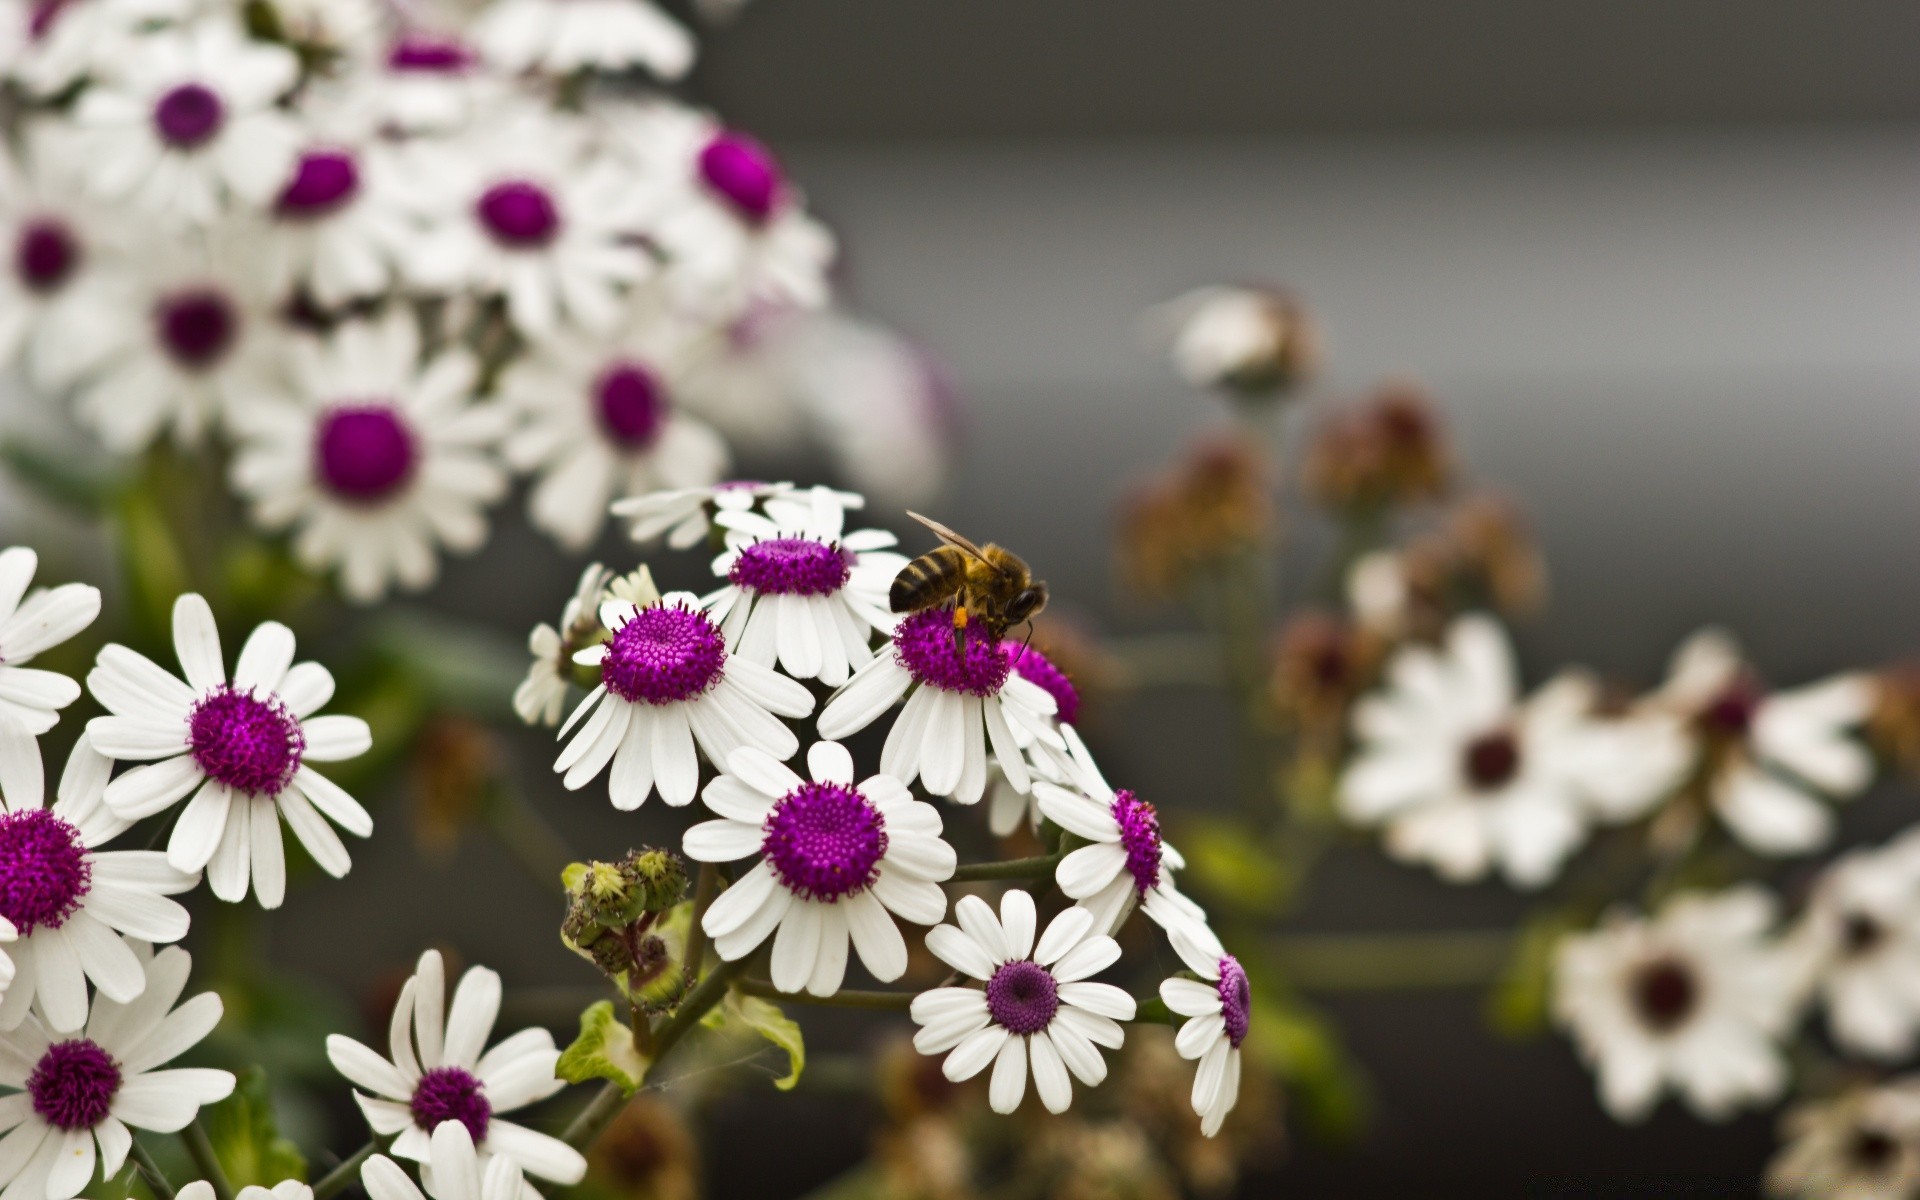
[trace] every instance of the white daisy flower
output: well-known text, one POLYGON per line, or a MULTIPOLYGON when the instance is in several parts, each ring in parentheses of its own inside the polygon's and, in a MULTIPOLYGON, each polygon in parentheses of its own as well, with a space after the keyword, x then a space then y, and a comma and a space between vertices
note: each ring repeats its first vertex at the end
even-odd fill
POLYGON ((1736 644, 1726 634, 1710 629, 1689 638, 1676 652, 1665 683, 1649 706, 1688 719, 1700 737, 1714 811, 1742 843, 1759 853, 1774 855, 1801 853, 1823 846, 1833 835, 1834 815, 1825 798, 1849 798, 1867 787, 1873 772, 1872 756, 1848 734, 1871 712, 1873 688, 1865 674, 1846 674, 1793 690, 1768 692, 1742 658, 1736 644))
POLYGON ((540 474, 528 497, 529 520, 570 550, 582 550, 602 532, 611 499, 666 488, 704 488, 718 481, 729 462, 728 445, 710 426, 681 409, 677 394, 696 350, 689 334, 663 312, 650 312, 617 342, 562 335, 534 347, 501 374, 498 393, 523 423, 503 442, 503 455, 516 470, 540 474))
POLYGON ((335 309, 358 297, 381 295, 394 287, 420 228, 419 212, 401 181, 408 166, 401 158, 405 151, 366 137, 322 135, 305 141, 261 220, 258 267, 270 292, 278 297, 301 293, 325 309, 335 309))
POLYGON ((887 549, 897 543, 895 535, 877 528, 844 532, 846 510, 836 494, 826 489, 768 500, 768 513, 736 510, 718 512, 714 520, 726 530, 727 549, 713 563, 714 572, 730 581, 710 598, 712 616, 720 620, 729 645, 740 655, 771 667, 776 661, 789 676, 838 687, 872 658, 871 640, 875 631, 890 635, 898 619, 889 610, 888 593, 893 580, 909 560, 887 549))
MULTIPOLYGON (((77 1030, 86 1022, 88 980, 106 997, 125 1004, 138 996, 146 981, 142 962, 119 935, 150 942, 178 942, 189 930, 188 910, 167 897, 192 889, 200 875, 172 868, 161 851, 97 849, 131 826, 102 803, 112 764, 82 737, 72 751, 52 807, 46 807, 39 778, 28 788, 9 785, 0 819, 0 943, 0 1030, 19 1026, 36 998, 45 1025, 61 1033, 77 1030)), ((25 733, 0 723, 0 750, 12 754, 25 733)))
POLYGON ((1920 1083, 1910 1078, 1877 1087, 1851 1089, 1837 1096, 1796 1104, 1781 1119, 1781 1132, 1785 1143, 1766 1171, 1767 1194, 1809 1200, 1909 1200, 1920 1191, 1920 1083))
MULTIPOLYGON (((100 612, 101 598, 98 589, 89 584, 73 583, 28 591, 38 564, 37 553, 29 547, 11 547, 0 553, 0 723, 9 722, 38 737, 56 725, 60 711, 80 696, 80 685, 63 674, 26 666, 39 654, 68 640, 90 625, 100 612)), ((37 777, 40 759, 37 746, 30 745, 18 754, 0 753, 0 774, 23 765, 28 754, 37 777)))
POLYGON ((517 715, 528 725, 558 725, 571 679, 572 655, 584 642, 583 633, 590 635, 599 630, 597 612, 613 573, 597 562, 584 569, 573 594, 564 605, 558 628, 544 623, 537 625, 529 636, 529 650, 533 658, 527 678, 516 688, 512 704, 517 715))
POLYGON ((1221 284, 1195 289, 1150 311, 1146 322, 1157 340, 1165 343, 1176 371, 1185 382, 1196 388, 1222 387, 1237 391, 1258 392, 1286 385, 1311 366, 1317 354, 1317 333, 1296 301, 1272 288, 1221 284))
POLYGON ((957 925, 941 925, 927 933, 926 948, 956 969, 985 983, 985 989, 947 986, 922 993, 913 1000, 910 1016, 921 1025, 913 1044, 922 1055, 947 1054, 942 1071, 953 1082, 969 1079, 993 1063, 989 1094, 991 1109, 1002 1114, 1015 1112, 1023 1098, 1030 1064, 1039 1098, 1049 1112, 1062 1113, 1071 1105, 1071 1075, 1090 1088, 1103 1082, 1108 1067, 1096 1046, 1120 1049, 1125 1039, 1120 1022, 1135 1017, 1134 998, 1112 985, 1087 980, 1119 959, 1119 944, 1096 930, 1090 912, 1072 907, 1055 916, 1035 945, 1036 910, 1028 893, 1014 888, 1002 897, 999 917, 979 896, 964 896, 954 904, 957 925))
POLYGON ((173 827, 166 856, 171 867, 192 873, 205 869, 213 894, 232 903, 244 899, 250 883, 262 907, 277 908, 284 897, 285 867, 280 823, 283 818, 318 865, 336 878, 344 876, 352 862, 329 820, 359 838, 371 835, 372 819, 356 800, 309 765, 357 757, 371 747, 367 722, 347 715, 312 715, 333 696, 331 673, 315 662, 294 663, 295 635, 277 621, 259 624, 244 643, 230 679, 225 669, 219 634, 211 609, 200 595, 188 593, 175 600, 172 636, 186 682, 118 643, 104 647, 86 683, 93 696, 111 714, 89 721, 88 737, 99 752, 117 760, 147 763, 122 773, 106 787, 105 802, 114 815, 129 821, 145 819, 192 795, 173 827))
POLYGON ((352 601, 370 604, 396 584, 410 591, 426 588, 437 575, 436 545, 461 555, 477 550, 487 538, 486 507, 506 493, 507 474, 489 452, 505 431, 506 415, 497 405, 473 402, 479 368, 472 355, 456 347, 422 363, 418 331, 406 313, 396 313, 376 322, 353 322, 340 327, 324 342, 300 339, 289 345, 293 392, 255 396, 230 417, 238 444, 230 475, 235 488, 250 500, 254 519, 268 530, 298 525, 292 547, 303 564, 314 570, 339 569, 340 587, 352 601))
POLYGON ((610 639, 577 652, 574 662, 599 667, 602 680, 575 710, 560 734, 580 725, 554 765, 568 790, 581 789, 611 763, 609 789, 614 806, 625 811, 639 807, 657 786, 666 804, 683 807, 694 799, 700 774, 695 746, 716 766, 727 764, 733 751, 751 746, 784 761, 798 751, 798 738, 778 719, 810 716, 814 699, 804 685, 781 676, 768 667, 727 652, 720 629, 691 593, 669 593, 657 604, 643 607, 626 600, 609 599, 600 606, 601 626, 613 632, 610 639))
POLYGON ((1051 723, 1057 705, 1050 692, 1015 672, 1007 645, 989 640, 979 622, 966 626, 957 647, 952 612, 943 606, 906 616, 894 628, 892 653, 875 654, 822 709, 818 727, 821 738, 840 739, 868 726, 904 695, 905 704, 889 730, 882 754, 881 771, 909 783, 918 778, 929 792, 965 804, 975 804, 985 792, 989 747, 1014 788, 1024 791, 1031 785, 1019 749, 1033 740, 1063 746, 1051 723))
POLYGON ((476 19, 474 37, 490 63, 514 74, 535 69, 553 75, 568 75, 587 69, 612 73, 640 66, 665 81, 682 77, 694 61, 695 43, 689 31, 648 0, 494 0, 476 19))
POLYGON ((0 62, 6 76, 35 98, 47 98, 64 92, 102 64, 111 60, 127 41, 127 14, 109 0, 10 0, 0 21, 0 62))
POLYGON ((1041 812, 1063 829, 1092 843, 1070 852, 1056 869, 1056 881, 1063 893, 1091 911, 1098 932, 1113 934, 1137 902, 1148 917, 1170 933, 1183 932, 1205 946, 1218 946, 1202 908, 1178 891, 1171 874, 1185 866, 1184 857, 1162 837, 1156 808, 1127 789, 1114 790, 1102 776, 1076 730, 1066 725, 1060 729, 1068 754, 1058 756, 1058 772, 1069 787, 1040 778, 1031 784, 1041 812))
POLYGON ((487 1049, 501 1002, 501 977, 485 967, 469 967, 456 988, 450 1009, 446 1007, 444 963, 438 950, 422 953, 415 972, 404 985, 389 1025, 390 1061, 354 1039, 337 1034, 327 1037, 327 1056, 341 1074, 371 1095, 356 1091, 355 1098, 375 1135, 392 1139, 389 1152, 398 1157, 438 1165, 436 1134, 448 1123, 459 1125, 469 1137, 483 1167, 491 1158, 507 1159, 527 1174, 565 1186, 580 1182, 587 1164, 579 1152, 558 1139, 501 1119, 499 1115, 539 1102, 565 1088, 554 1072, 560 1054, 548 1030, 529 1027, 487 1049))
POLYGON ((1234 956, 1218 952, 1179 934, 1171 939, 1178 954, 1201 981, 1177 977, 1164 980, 1158 989, 1162 1000, 1173 1013, 1189 1018, 1176 1034, 1176 1052, 1198 1064, 1191 1099, 1195 1113, 1202 1118, 1202 1136, 1216 1136, 1225 1119, 1237 1103, 1241 1073, 1241 1048, 1249 1032, 1251 995, 1247 974, 1234 956))
POLYGON ((825 303, 829 290, 826 275, 835 251, 832 235, 806 214, 797 193, 768 149, 752 137, 719 125, 709 114, 662 102, 631 112, 617 125, 617 135, 641 166, 640 177, 648 185, 646 228, 664 254, 666 284, 689 310, 721 318, 738 317, 756 303, 813 308, 825 303))
MULTIPOLYGON (((32 158, 16 164, 0 155, 0 235, 11 248, 10 268, 0 275, 0 366, 22 361, 32 382, 51 391, 71 385, 77 375, 70 351, 96 336, 95 322, 102 308, 118 302, 111 289, 103 287, 99 262, 103 251, 112 252, 111 225, 89 205, 46 185, 46 173, 34 170, 32 158)), ((41 139, 28 136, 30 146, 41 139)))
POLYGON ((499 101, 505 90, 504 80, 482 66, 478 52, 468 41, 454 33, 415 27, 394 36, 376 61, 366 64, 345 96, 374 126, 404 135, 453 132, 470 124, 499 101))
POLYGON ((238 261, 235 247, 222 241, 211 255, 198 255, 177 244, 158 243, 135 258, 129 271, 116 270, 101 282, 99 300, 88 303, 89 319, 47 334, 36 348, 44 374, 79 381, 74 399, 75 415, 115 452, 137 453, 167 431, 182 444, 195 444, 223 410, 247 403, 267 385, 281 336, 256 278, 238 261))
POLYGON ((840 743, 814 742, 807 755, 811 780, 806 782, 774 757, 752 747, 737 750, 703 793, 704 804, 722 818, 696 825, 685 834, 684 853, 698 862, 728 862, 759 854, 761 859, 710 906, 702 922, 723 960, 740 960, 772 935, 771 979, 779 990, 829 996, 840 990, 850 942, 868 972, 883 983, 898 979, 907 967, 907 947, 889 912, 921 925, 936 924, 945 914, 945 894, 937 884, 951 876, 957 863, 953 849, 941 837, 941 820, 933 806, 915 800, 900 781, 881 773, 856 783, 852 758, 840 743))
POLYGON ((1594 931, 1566 938, 1558 948, 1553 975, 1553 1014, 1573 1037, 1582 1058, 1597 1072, 1602 1105, 1619 1121, 1638 1121, 1649 1115, 1664 1089, 1675 1089, 1700 1117, 1723 1120, 1740 1108, 1773 1100, 1787 1083, 1787 1068, 1777 1043, 1795 1017, 1793 985, 1787 966, 1767 936, 1775 914, 1771 896, 1750 885, 1713 894, 1693 893, 1674 898, 1651 920, 1616 914, 1594 931))
POLYGON ((1449 882, 1476 881, 1497 867, 1515 887, 1537 887, 1552 879, 1584 838, 1589 815, 1602 810, 1619 817, 1644 808, 1678 783, 1687 765, 1687 742, 1673 722, 1650 720, 1603 727, 1591 719, 1593 687, 1582 675, 1564 675, 1524 702, 1517 699, 1517 674, 1509 644, 1496 622, 1477 614, 1456 620, 1443 647, 1408 646, 1389 661, 1384 689, 1357 705, 1353 719, 1359 750, 1340 781, 1339 802, 1343 816, 1362 825, 1386 824, 1386 849, 1398 858, 1431 864, 1449 882))
POLYGON ((708 486, 671 489, 617 500, 610 507, 612 514, 629 522, 628 534, 634 541, 645 544, 664 537, 669 548, 680 550, 688 549, 707 537, 713 527, 713 518, 720 511, 747 511, 767 497, 793 491, 792 483, 764 483, 752 481, 727 481, 708 486))
POLYGON ((1822 999, 1833 1039, 1849 1052, 1892 1062, 1910 1056, 1920 1032, 1920 837, 1911 834, 1882 849, 1850 853, 1828 868, 1814 884, 1800 919, 1785 940, 1806 990, 1822 999))
POLYGON ((174 1007, 187 982, 191 959, 185 951, 171 946, 143 963, 144 981, 135 999, 125 1003, 96 995, 82 1035, 64 1036, 50 1032, 35 1016, 0 1037, 0 1085, 20 1090, 1 1099, 0 1178, 7 1194, 27 1200, 71 1200, 98 1177, 108 1180, 120 1172, 131 1144, 131 1129, 173 1134, 190 1124, 202 1106, 227 1098, 236 1083, 230 1071, 201 1068, 158 1069, 205 1038, 219 1022, 224 1008, 217 993, 204 992, 174 1007))
POLYGON ((610 333, 625 312, 623 291, 652 271, 652 258, 637 236, 643 217, 631 172, 609 155, 590 153, 578 119, 526 107, 497 117, 453 148, 431 175, 432 194, 424 197, 430 224, 411 249, 411 270, 419 284, 435 288, 469 287, 504 298, 513 326, 533 338, 546 338, 567 323, 596 333, 610 333))
POLYGON ((207 17, 189 27, 146 35, 117 55, 109 70, 82 93, 73 111, 73 133, 50 145, 86 191, 105 200, 130 203, 153 216, 205 225, 236 201, 253 208, 266 204, 286 178, 299 146, 297 127, 274 103, 294 85, 299 73, 298 59, 284 47, 246 39, 230 16, 207 17))
MULTIPOLYGON (((270 1187, 252 1185, 241 1187, 236 1194, 236 1200, 313 1200, 312 1188, 300 1181, 287 1180, 270 1187)), ((176 1193, 177 1200, 214 1200, 216 1194, 211 1183, 206 1181, 195 1181, 181 1186, 176 1193)))
POLYGON ((383 1155, 374 1155, 361 1167, 361 1181, 371 1200, 460 1200, 541 1200, 540 1193, 525 1181, 520 1165, 503 1153, 487 1158, 476 1150, 471 1133, 460 1121, 446 1121, 434 1129, 421 1173, 427 1190, 424 1196, 399 1165, 383 1155))
POLYGON ((373 0, 266 0, 266 7, 271 13, 280 38, 310 54, 322 57, 366 53, 377 43, 383 29, 384 8, 373 0))

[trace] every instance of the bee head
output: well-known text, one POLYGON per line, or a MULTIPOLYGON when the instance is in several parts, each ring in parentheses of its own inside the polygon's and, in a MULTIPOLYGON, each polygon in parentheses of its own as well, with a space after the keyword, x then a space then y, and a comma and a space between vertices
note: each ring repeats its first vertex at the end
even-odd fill
POLYGON ((1007 605, 1006 614, 1010 624, 1016 624, 1030 619, 1044 610, 1048 600, 1048 591, 1044 582, 1036 582, 1016 593, 1007 605))

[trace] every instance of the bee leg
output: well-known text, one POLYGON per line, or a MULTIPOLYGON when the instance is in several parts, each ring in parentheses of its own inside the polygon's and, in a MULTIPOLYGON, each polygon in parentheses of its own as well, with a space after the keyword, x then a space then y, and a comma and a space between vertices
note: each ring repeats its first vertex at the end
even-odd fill
POLYGON ((953 638, 955 654, 957 658, 964 656, 965 648, 965 637, 968 621, 967 611, 964 605, 956 605, 954 610, 953 625, 953 638))

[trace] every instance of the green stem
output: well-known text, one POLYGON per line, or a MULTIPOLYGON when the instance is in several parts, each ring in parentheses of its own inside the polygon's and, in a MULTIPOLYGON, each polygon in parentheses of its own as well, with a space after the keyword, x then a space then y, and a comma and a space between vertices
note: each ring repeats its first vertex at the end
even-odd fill
POLYGON ((1156 994, 1136 1001, 1136 1014, 1133 1020, 1134 1024, 1156 1024, 1176 1027, 1184 1023, 1185 1019, 1172 1012, 1156 994))
POLYGON ((705 954, 707 939, 703 924, 704 913, 711 904, 718 890, 719 874, 717 865, 703 862, 697 875, 691 918, 686 944, 683 969, 686 980, 698 979, 705 954))
POLYGON ((176 1190, 142 1143, 136 1138, 131 1142, 129 1154, 156 1200, 172 1200, 176 1195, 176 1190))
POLYGON ((1056 854, 995 862, 988 862, 960 865, 946 882, 954 883, 993 880, 1042 878, 1051 876, 1065 855, 1065 851, 1056 854))
MULTIPOLYGON (((690 992, 673 1014, 660 1023, 654 1030, 654 1054, 641 1081, 645 1082, 677 1043, 696 1026, 704 1015, 724 998, 734 978, 745 969, 745 958, 720 964, 690 992)), ((624 1107, 630 1093, 618 1084, 609 1081, 569 1126, 562 1139, 578 1150, 591 1144, 624 1107)))
POLYGON ((379 1148, 377 1141, 369 1141, 332 1169, 313 1185, 314 1200, 327 1200, 355 1182, 360 1169, 379 1148))
POLYGON ((234 1192, 204 1127, 197 1117, 180 1131, 180 1136, 203 1179, 211 1185, 217 1200, 234 1200, 234 1192))
POLYGON ((905 1010, 910 1006, 918 993, 873 990, 843 989, 829 996, 818 996, 807 993, 789 993, 780 991, 770 980, 742 978, 735 985, 739 991, 751 995, 799 1004, 867 1009, 905 1010))
POLYGON ((1272 963, 1292 984, 1306 991, 1361 991, 1484 986, 1499 977, 1510 959, 1516 935, 1513 930, 1473 930, 1414 934, 1298 935, 1273 939, 1268 947, 1272 963))

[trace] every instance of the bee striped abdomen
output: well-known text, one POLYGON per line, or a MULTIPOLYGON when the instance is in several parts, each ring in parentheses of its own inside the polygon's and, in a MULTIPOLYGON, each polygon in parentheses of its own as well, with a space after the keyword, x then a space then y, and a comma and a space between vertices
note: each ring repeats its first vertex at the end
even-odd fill
POLYGON ((951 546, 942 545, 912 560, 896 576, 890 588, 889 603, 893 612, 904 613, 924 610, 947 600, 963 588, 966 581, 967 558, 963 552, 951 546))

